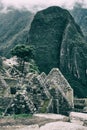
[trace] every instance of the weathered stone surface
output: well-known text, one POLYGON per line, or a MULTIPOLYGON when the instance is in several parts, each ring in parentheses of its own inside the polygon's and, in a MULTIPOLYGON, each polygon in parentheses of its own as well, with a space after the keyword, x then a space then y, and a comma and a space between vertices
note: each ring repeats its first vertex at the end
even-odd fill
MULTIPOLYGON (((17 59, 13 58, 9 59, 3 59, 4 72, 3 74, 1 70, 0 73, 1 71, 1 83, 0 81, 1 88, 6 88, 1 91, 0 91, 8 100, 9 96, 11 99, 8 103, 7 108, 3 111, 5 116, 6 114, 10 114, 17 113, 15 114, 25 113, 40 113, 38 112, 45 113, 56 113, 67 114, 70 112, 74 105, 73 104, 73 91, 69 84, 60 71, 56 68, 52 69, 50 73, 47 76, 44 72, 39 75, 38 73, 32 73, 28 71, 27 67, 27 65, 25 70, 26 74, 24 79, 24 76, 23 78, 21 73, 18 69, 18 66, 17 59)), ((0 106, 4 107, 3 104, 0 106)), ((1 97, 1 93, 0 95, 1 97)))
POLYGON ((60 121, 68 122, 69 120, 70 119, 66 116, 61 115, 57 114, 53 114, 50 113, 46 114, 34 114, 33 116, 42 118, 51 119, 55 120, 60 121))
POLYGON ((52 69, 50 73, 47 76, 45 73, 41 73, 41 75, 35 74, 31 74, 30 72, 30 76, 28 73, 28 83, 21 86, 20 86, 22 84, 19 84, 16 88, 16 94, 15 94, 12 102, 10 102, 10 104, 5 112, 5 114, 8 113, 10 114, 15 113, 17 114, 22 112, 27 113, 50 113, 48 112, 53 113, 69 114, 69 113, 72 109, 74 105, 73 102, 73 91, 69 84, 62 74, 59 70, 60 69, 55 68, 53 69, 52 69))
POLYGON ((65 114, 67 109, 67 112, 71 111, 71 107, 72 109, 74 105, 73 102, 73 91, 71 87, 70 86, 67 81, 59 70, 60 69, 55 68, 51 70, 46 79, 45 84, 48 89, 49 90, 51 95, 51 99, 50 100, 52 99, 53 103, 53 109, 51 108, 54 113, 60 113, 65 114))
POLYGON ((11 97, 0 97, 0 112, 3 113, 6 109, 8 105, 11 100, 11 97))
MULTIPOLYGON (((60 122, 54 122, 48 123, 40 127, 37 125, 32 125, 24 128, 22 129, 21 127, 21 130, 29 130, 27 129, 32 130, 67 130, 65 129, 70 130, 87 130, 87 127, 86 127, 79 125, 74 124, 66 122, 62 122, 58 121, 60 122)), ((17 130, 19 130, 18 128, 17 130)))
POLYGON ((47 87, 49 87, 49 89, 55 88, 53 89, 59 89, 64 97, 66 97, 66 98, 72 107, 74 106, 73 99, 73 90, 67 81, 58 68, 53 68, 48 75, 45 82, 46 82, 47 87))
POLYGON ((82 125, 84 125, 84 122, 87 121, 87 114, 75 112, 71 112, 70 115, 70 122, 82 125))
POLYGON ((87 120, 85 120, 83 126, 86 126, 87 128, 87 120))
POLYGON ((29 97, 28 94, 24 88, 21 92, 21 90, 16 93, 14 98, 12 99, 11 99, 10 103, 5 111, 4 115, 6 115, 6 113, 12 114, 16 113, 14 114, 28 113, 26 114, 30 113, 34 113, 36 110, 35 106, 33 102, 29 97))
POLYGON ((87 127, 85 126, 79 125, 74 123, 70 123, 68 119, 67 121, 67 117, 62 115, 57 114, 53 114, 47 113, 49 114, 44 113, 46 114, 34 114, 31 119, 30 117, 28 120, 28 118, 24 120, 23 118, 23 120, 19 119, 14 119, 16 120, 9 118, 7 119, 9 120, 5 119, 0 119, 0 126, 1 124, 0 130, 4 130, 4 129, 8 130, 12 129, 10 130, 16 130, 14 129, 19 130, 67 130, 65 129, 70 130, 87 130, 87 127), (17 125, 15 126, 14 124, 16 123, 17 125), (7 125, 9 124, 10 126, 7 125), (5 127, 2 127, 3 126, 5 127))
POLYGON ((70 130, 86 130, 87 128, 80 125, 77 125, 73 124, 66 122, 68 123, 60 122, 56 122, 52 123, 49 123, 41 127, 40 126, 40 130, 45 130, 43 129, 48 130, 56 130, 54 129, 59 130, 67 130, 65 129, 70 130))
POLYGON ((81 31, 79 26, 77 25, 72 17, 67 10, 63 9, 59 7, 50 7, 46 9, 37 13, 34 18, 33 23, 32 21, 31 28, 29 34, 29 40, 28 38, 29 44, 32 44, 35 48, 35 59, 38 65, 40 70, 45 72, 48 73, 51 69, 55 67, 59 67, 64 75, 65 75, 67 79, 71 85, 74 89, 75 95, 77 95, 79 97, 86 97, 87 95, 87 91, 86 82, 87 78, 86 71, 86 59, 85 54, 87 51, 87 45, 84 40, 83 35, 81 31))

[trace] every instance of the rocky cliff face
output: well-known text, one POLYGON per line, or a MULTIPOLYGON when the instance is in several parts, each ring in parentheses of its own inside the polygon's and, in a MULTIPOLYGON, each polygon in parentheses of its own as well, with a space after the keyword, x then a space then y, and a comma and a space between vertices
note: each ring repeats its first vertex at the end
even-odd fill
POLYGON ((86 39, 87 41, 87 8, 83 8, 80 4, 77 4, 74 8, 74 9, 70 11, 75 20, 81 28, 86 39))
MULTIPOLYGON (((73 8, 74 9, 70 11, 70 12, 74 18, 77 24, 80 26, 85 38, 85 39, 87 43, 87 8, 83 8, 80 4, 78 4, 73 8)), ((86 58, 86 62, 87 60, 87 46, 84 47, 84 53, 86 58)), ((87 67, 87 62, 86 63, 86 69, 87 67)))
POLYGON ((39 67, 40 71, 43 71, 47 73, 54 67, 59 67, 62 72, 66 77, 71 84, 71 85, 74 89, 77 96, 82 97, 87 96, 86 77, 87 79, 86 70, 86 53, 87 45, 84 40, 83 35, 80 29, 80 28, 75 22, 73 18, 68 11, 59 7, 49 7, 49 8, 39 12, 35 15, 33 22, 32 22, 28 40, 30 44, 32 44, 35 48, 35 59, 39 67))

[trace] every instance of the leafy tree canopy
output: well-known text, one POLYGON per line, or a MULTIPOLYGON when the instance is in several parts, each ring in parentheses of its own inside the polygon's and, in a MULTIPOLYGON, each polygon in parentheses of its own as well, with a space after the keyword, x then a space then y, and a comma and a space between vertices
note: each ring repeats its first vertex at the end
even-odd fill
POLYGON ((13 56, 17 56, 19 58, 23 61, 28 62, 32 57, 33 59, 33 48, 31 46, 25 45, 18 45, 14 47, 11 52, 13 56))

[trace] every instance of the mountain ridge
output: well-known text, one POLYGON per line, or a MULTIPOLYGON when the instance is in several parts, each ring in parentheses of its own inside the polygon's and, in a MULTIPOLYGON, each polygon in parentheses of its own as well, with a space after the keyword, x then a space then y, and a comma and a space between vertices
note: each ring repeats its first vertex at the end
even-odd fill
POLYGON ((71 15, 72 15, 77 23, 81 28, 82 31, 84 35, 86 40, 87 40, 87 16, 86 18, 87 14, 87 8, 84 7, 84 9, 81 5, 77 4, 72 10, 70 10, 71 15))
POLYGON ((75 89, 75 95, 78 94, 79 97, 80 93, 82 97, 86 96, 86 78, 87 76, 86 71, 87 65, 86 61, 87 57, 87 45, 84 38, 83 34, 79 26, 74 20, 74 19, 67 10, 57 6, 53 6, 38 12, 36 15, 35 15, 27 11, 23 11, 13 10, 4 15, 0 13, 0 18, 1 16, 0 23, 0 28, 1 26, 0 35, 1 39, 0 40, 0 55, 8 57, 10 57, 10 52, 13 47, 18 44, 30 44, 35 46, 35 58, 40 70, 45 72, 48 73, 52 68, 56 67, 60 68, 61 71, 68 80, 73 88, 75 89), (79 92, 77 92, 79 87, 80 85, 79 92), (33 19, 34 16, 34 21, 33 19))
POLYGON ((87 50, 87 45, 85 41, 84 37, 80 28, 79 25, 77 25, 73 18, 68 11, 59 7, 56 7, 54 6, 38 12, 35 16, 31 24, 31 27, 29 33, 29 37, 28 44, 33 43, 31 44, 35 46, 35 58, 36 62, 39 67, 40 70, 45 72, 47 73, 54 67, 59 67, 62 72, 69 81, 70 82, 71 82, 68 76, 68 79, 67 76, 68 75, 71 77, 76 78, 78 83, 80 82, 80 88, 79 87, 79 85, 75 84, 76 81, 72 81, 72 85, 71 85, 75 90, 75 94, 83 96, 86 95, 87 90, 86 89, 86 56, 84 52, 84 50, 85 46, 87 50), (83 92, 82 86, 84 86, 85 90, 83 92), (78 88, 79 88, 78 93, 77 91, 77 88, 78 88))
POLYGON ((31 22, 33 18, 34 13, 33 15, 31 12, 27 11, 19 11, 14 9, 10 11, 5 14, 6 13, 0 13, 0 37, 1 37, 0 40, 0 55, 5 56, 9 56, 10 54, 11 47, 12 48, 17 44, 21 44, 22 42, 22 44, 26 43, 26 38, 27 40, 26 36, 29 30, 31 22), (8 50, 10 51, 7 51, 8 50))

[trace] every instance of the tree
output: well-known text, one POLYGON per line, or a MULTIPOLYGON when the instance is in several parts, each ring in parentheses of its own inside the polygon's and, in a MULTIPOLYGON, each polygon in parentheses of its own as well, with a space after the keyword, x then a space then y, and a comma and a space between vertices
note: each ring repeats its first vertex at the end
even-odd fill
POLYGON ((20 68, 23 75, 24 70, 25 62, 27 62, 34 57, 33 52, 33 48, 31 46, 25 45, 16 45, 11 51, 11 52, 13 56, 17 56, 18 59, 20 63, 20 68))

